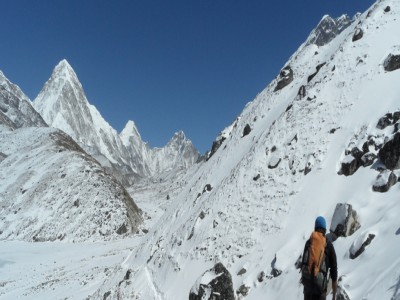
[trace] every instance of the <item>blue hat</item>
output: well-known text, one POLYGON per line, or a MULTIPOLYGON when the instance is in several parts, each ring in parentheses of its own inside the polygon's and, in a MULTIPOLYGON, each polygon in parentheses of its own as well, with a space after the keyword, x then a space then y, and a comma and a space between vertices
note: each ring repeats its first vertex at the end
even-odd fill
POLYGON ((325 217, 320 216, 318 217, 317 218, 315 222, 315 229, 319 228, 324 229, 326 229, 326 222, 324 218, 325 217))

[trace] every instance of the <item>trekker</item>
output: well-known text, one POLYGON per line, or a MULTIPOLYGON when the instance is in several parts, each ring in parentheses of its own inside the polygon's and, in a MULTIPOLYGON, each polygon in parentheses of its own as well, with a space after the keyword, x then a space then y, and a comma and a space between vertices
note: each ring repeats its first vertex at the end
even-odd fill
POLYGON ((311 235, 310 239, 306 242, 303 254, 301 271, 302 275, 301 281, 304 286, 304 300, 326 300, 328 281, 328 269, 332 280, 332 291, 333 293, 332 300, 336 300, 337 284, 337 279, 338 275, 337 270, 337 260, 334 248, 331 242, 326 239, 326 220, 320 216, 315 220, 315 230, 311 235))

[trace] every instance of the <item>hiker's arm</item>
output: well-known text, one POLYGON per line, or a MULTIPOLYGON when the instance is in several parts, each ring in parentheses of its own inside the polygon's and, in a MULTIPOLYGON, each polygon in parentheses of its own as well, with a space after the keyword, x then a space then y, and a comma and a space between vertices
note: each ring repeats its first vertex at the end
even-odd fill
POLYGON ((336 300, 337 286, 337 281, 332 281, 332 291, 333 293, 332 300, 336 300))

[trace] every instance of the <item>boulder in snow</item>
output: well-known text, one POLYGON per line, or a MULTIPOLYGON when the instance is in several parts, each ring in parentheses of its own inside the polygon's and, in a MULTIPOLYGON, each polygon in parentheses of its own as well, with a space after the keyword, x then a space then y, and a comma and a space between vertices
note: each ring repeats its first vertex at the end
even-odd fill
POLYGON ((229 272, 222 263, 218 263, 211 269, 206 271, 196 282, 193 286, 190 291, 189 300, 211 300, 216 299, 235 300, 231 274, 229 272))
POLYGON ((300 98, 298 99, 303 99, 306 95, 306 88, 303 84, 299 89, 297 96, 300 98))
POLYGON ((348 154, 342 162, 341 167, 341 173, 346 176, 350 176, 354 174, 358 169, 359 168, 359 164, 357 160, 354 156, 348 154))
POLYGON ((251 132, 251 128, 249 124, 246 124, 246 125, 243 131, 243 135, 242 137, 246 136, 251 132))
POLYGON ((361 28, 357 28, 353 36, 352 41, 354 42, 361 39, 362 38, 364 33, 362 29, 361 28))
POLYGON ((260 282, 260 283, 264 281, 264 279, 266 276, 265 272, 263 271, 261 271, 259 275, 257 277, 258 282, 260 282))
POLYGON ((392 186, 397 182, 397 177, 392 171, 388 170, 385 170, 379 174, 376 179, 376 180, 373 185, 373 191, 378 192, 387 192, 390 188, 392 186))
POLYGON ((377 128, 382 130, 386 128, 386 127, 391 125, 392 123, 392 116, 391 114, 387 114, 379 119, 377 124, 376 126, 377 128))
POLYGON ((352 235, 356 230, 360 228, 360 223, 359 225, 357 214, 355 210, 354 211, 351 204, 345 203, 337 203, 333 216, 331 225, 330 230, 333 233, 338 237, 343 236, 341 237, 346 237, 352 235))
POLYGON ((236 292, 239 296, 240 296, 240 295, 244 297, 247 296, 250 290, 250 287, 245 285, 246 284, 242 284, 236 292))
POLYGON ((281 71, 279 75, 277 86, 275 88, 274 92, 275 92, 282 89, 292 82, 293 80, 293 71, 290 66, 285 66, 281 71))
POLYGON ((353 243, 350 249, 350 258, 353 259, 357 258, 357 257, 363 253, 368 245, 370 245, 370 244, 375 237, 375 234, 370 233, 366 233, 357 238, 353 243))
POLYGON ((387 6, 384 10, 385 13, 390 12, 391 8, 390 6, 387 6))
POLYGON ((222 137, 218 139, 213 142, 211 150, 208 154, 207 156, 207 160, 209 160, 211 157, 219 148, 226 139, 226 138, 222 136, 222 137))
POLYGON ((268 165, 269 170, 270 169, 274 169, 277 168, 281 161, 281 158, 276 155, 274 155, 271 159, 268 165))
POLYGON ((394 135, 390 140, 386 142, 382 148, 378 153, 378 156, 384 165, 388 168, 392 170, 394 169, 398 169, 400 166, 400 132, 398 132, 394 134, 394 135))
POLYGON ((387 58, 385 59, 384 64, 384 70, 389 72, 392 71, 396 70, 400 68, 400 55, 397 55, 389 54, 387 58))

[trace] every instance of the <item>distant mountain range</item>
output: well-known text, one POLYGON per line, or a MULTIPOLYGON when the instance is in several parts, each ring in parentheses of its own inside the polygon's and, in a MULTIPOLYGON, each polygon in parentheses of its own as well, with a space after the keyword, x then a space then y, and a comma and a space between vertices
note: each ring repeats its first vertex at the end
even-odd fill
POLYGON ((199 154, 191 142, 185 136, 183 132, 176 133, 164 148, 150 148, 148 144, 143 141, 133 121, 129 121, 119 135, 103 118, 96 108, 88 102, 82 86, 75 72, 66 60, 62 60, 55 68, 51 76, 33 103, 34 108, 38 111, 49 126, 61 129, 72 137, 84 149, 110 170, 125 184, 133 183, 137 179, 147 177, 160 176, 164 173, 176 169, 187 168, 198 160, 199 154))

